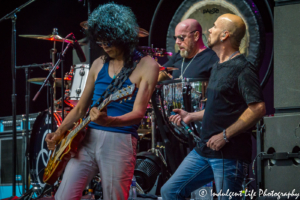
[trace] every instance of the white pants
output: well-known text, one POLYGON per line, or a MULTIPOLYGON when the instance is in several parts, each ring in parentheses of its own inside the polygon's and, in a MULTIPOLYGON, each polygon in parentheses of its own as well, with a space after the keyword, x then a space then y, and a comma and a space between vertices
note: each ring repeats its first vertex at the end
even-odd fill
POLYGON ((66 167, 63 175, 63 179, 55 195, 55 200, 78 200, 82 197, 82 192, 86 186, 92 179, 97 174, 100 172, 103 190, 104 200, 127 200, 136 161, 136 151, 137 139, 130 134, 126 134, 113 132, 104 131, 93 129, 88 129, 87 133, 79 148, 77 156, 69 161, 66 167))

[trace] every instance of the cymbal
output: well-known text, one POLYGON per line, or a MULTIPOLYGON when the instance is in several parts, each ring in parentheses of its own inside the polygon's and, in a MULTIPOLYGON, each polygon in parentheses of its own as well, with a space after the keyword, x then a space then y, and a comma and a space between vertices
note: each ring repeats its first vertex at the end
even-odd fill
POLYGON ((142 28, 139 28, 138 37, 147 37, 149 34, 149 32, 142 28))
MULTIPOLYGON (((28 38, 39 39, 51 41, 54 41, 63 42, 64 39, 61 36, 57 35, 46 35, 48 36, 42 35, 20 35, 18 36, 28 38)), ((65 42, 68 43, 73 43, 73 41, 68 39, 65 39, 65 42)))
MULTIPOLYGON (((149 32, 144 29, 140 28, 138 30, 138 37, 147 37, 149 34, 149 32)), ((88 29, 88 25, 87 21, 84 21, 80 23, 80 26, 85 29, 87 30, 88 29)))
POLYGON ((162 71, 164 70, 169 71, 180 70, 178 68, 172 67, 167 67, 159 66, 159 70, 162 71))
MULTIPOLYGON (((46 79, 47 78, 32 78, 28 80, 28 82, 39 85, 42 85, 43 83, 46 79)), ((61 87, 61 78, 55 78, 56 87, 61 87)), ((63 79, 66 81, 66 84, 70 84, 71 82, 72 81, 68 78, 63 79)))

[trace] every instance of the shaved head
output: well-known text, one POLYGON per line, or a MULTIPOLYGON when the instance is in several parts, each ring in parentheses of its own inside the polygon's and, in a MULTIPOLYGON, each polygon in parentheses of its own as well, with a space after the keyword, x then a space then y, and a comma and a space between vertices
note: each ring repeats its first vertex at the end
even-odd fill
POLYGON ((176 39, 175 43, 177 44, 179 49, 180 49, 180 55, 185 58, 189 58, 194 56, 199 50, 201 48, 204 46, 202 39, 202 28, 198 21, 194 19, 188 19, 184 20, 178 24, 177 25, 175 29, 175 37, 179 38, 181 39, 176 39))
POLYGON ((176 28, 182 29, 189 32, 192 31, 196 30, 200 32, 201 36, 202 34, 202 28, 198 21, 194 19, 188 19, 184 20, 177 25, 176 28))
POLYGON ((233 47, 234 48, 238 49, 240 45, 241 41, 244 36, 246 31, 246 27, 244 22, 241 17, 231 14, 223 14, 225 15, 221 15, 217 20, 218 20, 221 27, 224 31, 228 31, 230 36, 230 41, 233 47))

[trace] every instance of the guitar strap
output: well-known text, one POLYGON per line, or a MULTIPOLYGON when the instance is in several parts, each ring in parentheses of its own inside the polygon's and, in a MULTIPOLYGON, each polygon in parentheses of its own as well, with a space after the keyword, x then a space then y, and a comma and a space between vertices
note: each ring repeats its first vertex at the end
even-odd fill
POLYGON ((144 54, 136 50, 134 50, 133 57, 132 56, 133 62, 133 66, 131 67, 126 64, 124 66, 115 79, 113 79, 109 86, 106 89, 95 103, 93 106, 90 106, 89 111, 88 111, 86 116, 88 116, 89 112, 92 107, 97 107, 102 103, 102 101, 121 88, 123 84, 129 77, 138 64, 142 57, 144 57, 144 54))

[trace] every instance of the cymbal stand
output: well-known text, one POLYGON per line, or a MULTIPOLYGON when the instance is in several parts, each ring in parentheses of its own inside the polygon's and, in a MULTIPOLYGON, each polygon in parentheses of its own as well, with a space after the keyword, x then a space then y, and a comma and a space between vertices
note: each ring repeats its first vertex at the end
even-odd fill
POLYGON ((151 148, 152 146, 151 150, 152 148, 152 153, 154 153, 156 145, 156 125, 155 121, 156 119, 154 111, 154 109, 151 114, 151 124, 152 130, 151 134, 152 132, 151 138, 152 136, 151 148))
MULTIPOLYGON (((51 53, 50 56, 51 57, 53 66, 55 65, 56 55, 57 51, 56 46, 56 42, 54 39, 53 43, 54 41, 53 45, 53 49, 50 50, 51 53)), ((57 100, 56 99, 56 81, 54 81, 53 85, 53 101, 57 100)), ((53 28, 52 36, 53 35, 58 35, 58 30, 57 28, 53 28)), ((56 76, 56 71, 54 71, 52 75, 53 79, 54 80, 55 80, 56 76)), ((56 112, 56 109, 55 110, 56 112)))
POLYGON ((7 19, 11 19, 12 21, 12 27, 11 48, 11 60, 12 80, 12 105, 13 125, 13 145, 12 162, 13 160, 12 167, 12 172, 13 170, 12 177, 12 184, 13 182, 12 195, 16 197, 16 148, 17 150, 16 141, 16 90, 15 86, 16 76, 16 68, 15 70, 16 62, 16 23, 17 17, 16 13, 36 0, 29 0, 29 1, 17 8, 0 19, 0 22, 7 19))
MULTIPOLYGON (((39 95, 41 91, 44 87, 50 78, 51 76, 58 67, 60 64, 62 60, 63 59, 60 59, 63 58, 66 52, 69 48, 71 44, 69 42, 68 44, 62 53, 60 58, 59 58, 56 63, 53 67, 44 81, 41 87, 33 99, 33 101, 37 101, 36 100, 39 95)), ((53 116, 54 110, 53 106, 54 104, 52 100, 51 105, 51 119, 52 125, 51 125, 53 133, 54 131, 54 118, 53 116)), ((52 89, 51 95, 53 95, 54 91, 53 93, 53 88, 50 88, 50 92, 52 89)))

